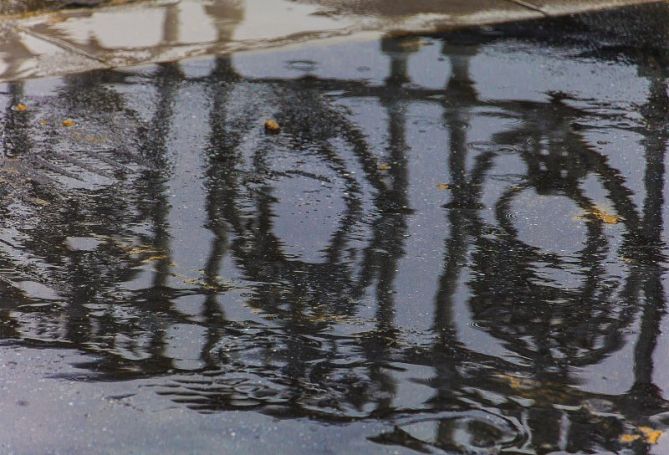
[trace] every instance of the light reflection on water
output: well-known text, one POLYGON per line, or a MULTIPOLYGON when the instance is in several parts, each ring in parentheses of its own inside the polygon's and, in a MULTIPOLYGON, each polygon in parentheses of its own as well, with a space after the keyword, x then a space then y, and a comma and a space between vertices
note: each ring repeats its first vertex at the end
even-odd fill
MULTIPOLYGON (((640 426, 666 427, 664 363, 665 267, 664 161, 667 142, 667 90, 663 54, 645 55, 633 48, 596 46, 600 37, 573 32, 566 44, 527 39, 518 28, 501 33, 473 33, 294 49, 268 54, 247 54, 134 70, 85 73, 57 80, 10 83, 4 90, 1 247, 1 337, 34 347, 78 349, 97 359, 81 367, 89 381, 144 379, 161 399, 203 414, 237 410, 353 426, 374 420, 388 423, 388 431, 366 435, 368 443, 477 453, 621 450, 621 435, 641 435, 640 426), (270 116, 281 122, 282 134, 266 135, 261 125, 270 116), (370 55, 363 65, 343 65, 356 55, 370 55), (66 117, 76 121, 74 128, 60 126, 66 117), (25 113, 14 109, 20 101, 30 106, 25 113)), ((649 441, 640 437, 628 445, 644 451, 649 441)))

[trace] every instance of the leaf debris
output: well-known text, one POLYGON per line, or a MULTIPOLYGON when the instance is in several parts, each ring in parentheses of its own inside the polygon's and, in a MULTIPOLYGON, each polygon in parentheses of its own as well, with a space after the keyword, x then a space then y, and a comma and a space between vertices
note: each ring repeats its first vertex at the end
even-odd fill
POLYGON ((639 426, 637 429, 639 433, 628 433, 622 434, 619 438, 619 442, 626 444, 630 444, 642 439, 644 443, 652 445, 656 445, 663 434, 663 432, 648 426, 639 426))
POLYGON ((595 219, 600 221, 605 224, 617 224, 621 222, 624 218, 616 214, 610 213, 605 209, 597 205, 593 205, 593 206, 586 210, 585 210, 583 214, 576 217, 577 220, 590 219, 595 219))
POLYGON ((272 134, 278 134, 281 130, 281 128, 279 124, 276 120, 272 119, 269 119, 265 121, 264 126, 266 132, 272 134))
POLYGON ((639 431, 644 435, 645 441, 649 444, 655 445, 663 434, 663 432, 659 430, 656 430, 651 427, 645 426, 640 426, 639 431))

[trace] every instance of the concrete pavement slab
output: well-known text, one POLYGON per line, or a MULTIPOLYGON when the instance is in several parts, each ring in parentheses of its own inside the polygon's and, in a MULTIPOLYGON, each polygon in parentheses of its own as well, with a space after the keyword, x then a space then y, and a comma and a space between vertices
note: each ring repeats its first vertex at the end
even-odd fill
POLYGON ((655 0, 641 0, 637 1, 621 0, 514 0, 520 4, 524 4, 531 8, 535 8, 548 15, 559 15, 572 14, 590 11, 615 8, 623 6, 627 6, 632 4, 657 3, 655 0))
POLYGON ((0 80, 71 73, 87 69, 128 66, 154 62, 173 61, 192 57, 266 48, 336 37, 360 37, 370 33, 376 37, 389 33, 430 33, 461 27, 540 18, 547 16, 653 2, 653 0, 459 0, 444 1, 420 0, 413 2, 370 0, 217 0, 206 2, 199 0, 178 0, 180 1, 112 2, 113 6, 62 10, 55 13, 8 18, 2 22, 3 30, 12 30, 0 44, 0 80))
POLYGON ((37 36, 68 46, 77 51, 114 66, 169 60, 240 49, 250 49, 326 37, 348 35, 364 31, 383 32, 389 30, 434 30, 446 27, 538 18, 541 14, 505 0, 482 0, 447 2, 428 0, 410 3, 395 1, 352 2, 347 0, 326 3, 255 0, 236 2, 226 0, 210 3, 192 0, 185 0, 177 3, 142 3, 122 8, 108 8, 61 13, 20 22, 19 27, 37 36))
POLYGON ((497 21, 503 21, 507 18, 518 18, 531 13, 526 6, 509 0, 452 0, 448 1, 430 0, 420 0, 409 2, 398 0, 391 0, 387 1, 379 0, 360 1, 356 0, 301 0, 305 3, 317 4, 329 10, 342 14, 366 15, 376 17, 400 17, 421 14, 421 15, 436 14, 450 17, 452 21, 456 22, 460 19, 468 21, 471 15, 476 14, 483 20, 495 17, 497 21))

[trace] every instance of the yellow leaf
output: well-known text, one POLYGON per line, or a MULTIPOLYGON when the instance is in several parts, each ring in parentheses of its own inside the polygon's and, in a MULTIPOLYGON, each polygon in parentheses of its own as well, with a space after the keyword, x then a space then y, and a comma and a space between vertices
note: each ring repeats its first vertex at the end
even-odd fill
POLYGON ((154 255, 142 260, 142 263, 146 264, 154 262, 163 261, 169 258, 169 256, 165 255, 154 255))
POLYGON ((631 434, 623 434, 619 437, 619 441, 624 444, 628 444, 640 439, 641 435, 631 434))
POLYGON ((66 127, 70 127, 75 126, 75 121, 71 119, 66 119, 61 123, 66 127))
POLYGON ((660 438, 663 434, 663 432, 659 430, 656 430, 651 427, 642 426, 638 429, 644 436, 646 442, 653 445, 657 443, 660 438))
POLYGON ((15 106, 15 110, 19 112, 23 112, 29 109, 27 105, 23 103, 20 103, 15 106))
POLYGON ((507 374, 498 374, 497 377, 507 382, 510 387, 515 390, 529 390, 537 387, 537 383, 531 379, 507 374))
POLYGON ((584 216, 580 216, 575 219, 591 218, 595 218, 602 222, 606 224, 616 224, 620 222, 623 218, 615 214, 611 214, 604 209, 600 207, 595 205, 585 212, 584 216))
POLYGON ((447 183, 438 183, 437 185, 437 189, 440 190, 448 190, 452 187, 447 183))
POLYGON ((389 171, 392 167, 390 164, 386 163, 379 163, 377 166, 378 170, 383 171, 389 171))
POLYGON ((265 131, 272 134, 276 134, 280 132, 280 126, 277 121, 276 121, 272 119, 269 119, 264 122, 265 131))

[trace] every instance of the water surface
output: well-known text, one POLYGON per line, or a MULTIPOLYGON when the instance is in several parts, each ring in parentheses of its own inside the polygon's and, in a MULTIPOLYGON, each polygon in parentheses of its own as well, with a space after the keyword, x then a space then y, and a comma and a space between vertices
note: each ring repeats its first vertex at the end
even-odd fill
POLYGON ((480 453, 663 453, 669 450, 667 387, 666 286, 667 246, 665 166, 668 131, 667 57, 663 49, 643 47, 636 32, 608 34, 615 18, 598 16, 587 19, 537 23, 440 35, 312 46, 5 84, 3 89, 0 245, 0 357, 4 365, 5 444, 26 454, 47 443, 57 451, 143 452, 236 450, 261 452, 480 453), (266 134, 262 123, 270 117, 281 123, 281 134, 266 134))

